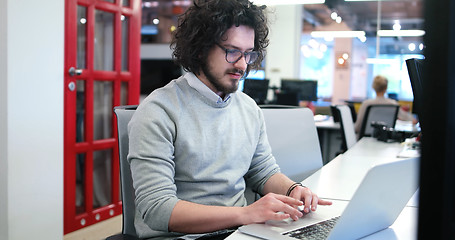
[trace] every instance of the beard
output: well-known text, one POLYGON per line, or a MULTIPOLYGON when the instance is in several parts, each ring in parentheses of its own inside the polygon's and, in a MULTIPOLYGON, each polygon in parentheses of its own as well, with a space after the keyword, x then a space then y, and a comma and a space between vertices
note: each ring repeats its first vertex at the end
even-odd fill
POLYGON ((223 93, 227 95, 228 94, 233 93, 238 90, 239 83, 239 79, 230 79, 230 80, 229 84, 223 83, 221 78, 230 73, 239 73, 243 76, 245 71, 234 68, 229 69, 224 72, 222 76, 216 76, 207 64, 203 64, 201 68, 202 71, 206 77, 209 82, 214 86, 216 90, 223 93))

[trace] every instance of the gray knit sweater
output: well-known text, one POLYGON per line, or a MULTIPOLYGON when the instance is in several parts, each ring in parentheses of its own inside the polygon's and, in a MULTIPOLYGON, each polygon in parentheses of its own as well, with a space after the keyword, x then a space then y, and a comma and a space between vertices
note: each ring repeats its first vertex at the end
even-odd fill
POLYGON ((265 182, 275 173, 279 171, 266 136, 264 120, 261 110, 251 98, 241 92, 233 93, 227 101, 220 104, 211 101, 189 85, 186 78, 188 74, 170 82, 165 88, 155 90, 141 103, 129 124, 129 153, 128 157, 131 167, 136 197, 136 217, 135 222, 136 230, 141 238, 178 236, 178 233, 168 233, 168 225, 171 213, 176 203, 181 200, 208 205, 231 206, 246 206, 244 192, 247 185, 261 194, 265 182))

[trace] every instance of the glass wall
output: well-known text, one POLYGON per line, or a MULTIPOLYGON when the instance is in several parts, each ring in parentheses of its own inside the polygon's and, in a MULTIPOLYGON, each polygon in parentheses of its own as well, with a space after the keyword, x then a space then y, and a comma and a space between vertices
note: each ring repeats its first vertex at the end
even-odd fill
MULTIPOLYGON (((413 96, 409 78, 405 62, 406 59, 413 58, 423 59, 423 47, 422 40, 406 41, 383 39, 380 48, 386 53, 376 55, 376 38, 370 38, 365 43, 361 42, 357 39, 353 39, 353 46, 350 58, 353 59, 350 64, 352 84, 360 84, 361 86, 351 86, 351 91, 350 96, 353 98, 374 98, 375 94, 371 87, 372 79, 377 75, 384 75, 389 80, 388 93, 392 96, 396 95, 399 100, 412 101, 413 96), (392 50, 387 50, 387 48, 392 48, 392 50)), ((333 46, 334 42, 321 39, 311 38, 310 34, 303 34, 302 37, 300 53, 301 57, 300 78, 318 80, 318 97, 323 100, 330 100, 333 90, 334 68, 336 61, 333 46)))

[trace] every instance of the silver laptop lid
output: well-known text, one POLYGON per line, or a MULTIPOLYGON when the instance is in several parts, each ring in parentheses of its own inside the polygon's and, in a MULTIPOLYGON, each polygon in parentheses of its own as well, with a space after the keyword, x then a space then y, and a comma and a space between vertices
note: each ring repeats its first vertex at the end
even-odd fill
POLYGON ((328 239, 356 239, 387 228, 393 224, 409 200, 418 189, 419 169, 419 158, 410 158, 408 159, 376 165, 370 169, 355 193, 335 226, 332 230, 328 239))
POLYGON ((266 239, 294 239, 281 234, 289 231, 306 226, 341 215, 337 223, 330 233, 328 239, 357 239, 384 229, 393 224, 409 200, 418 188, 419 158, 411 158, 377 165, 370 169, 364 178, 350 201, 334 201, 334 205, 330 206, 319 206, 317 211, 310 213, 297 221, 269 222, 265 224, 253 224, 240 227, 239 231, 243 233, 266 239))

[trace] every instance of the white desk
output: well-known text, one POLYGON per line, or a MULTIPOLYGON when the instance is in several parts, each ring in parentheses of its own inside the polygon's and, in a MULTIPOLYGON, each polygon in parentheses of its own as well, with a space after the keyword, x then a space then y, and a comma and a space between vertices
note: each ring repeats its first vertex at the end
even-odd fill
MULTIPOLYGON (((364 137, 350 149, 346 152, 338 156, 319 170, 303 181, 302 184, 308 187, 322 198, 344 200, 350 200, 364 177, 372 166, 381 163, 396 161, 400 159, 396 157, 403 147, 400 143, 387 143, 379 141, 373 138, 364 137)), ((418 206, 418 192, 409 201, 408 206, 418 206)))
POLYGON ((339 130, 340 128, 340 123, 336 122, 334 122, 333 118, 330 116, 321 117, 321 115, 317 115, 313 118, 315 118, 315 124, 317 128, 321 128, 339 130))
POLYGON ((364 137, 351 147, 348 151, 343 154, 345 157, 358 156, 378 157, 385 158, 396 158, 399 152, 403 149, 403 144, 395 142, 393 143, 388 143, 380 141, 374 138, 368 137, 364 137))
MULTIPOLYGON (((395 156, 403 149, 400 143, 387 143, 378 141, 372 138, 362 138, 356 145, 345 153, 340 155, 309 177, 302 182, 302 184, 312 189, 313 192, 317 193, 320 198, 329 199, 335 202, 345 202, 349 201, 369 169, 375 164, 400 160, 395 156)), ((418 208, 418 191, 411 199, 396 221, 391 227, 364 238, 365 239, 407 239, 416 239, 418 208)), ((257 238, 245 235, 237 231, 226 239, 235 240, 252 240, 257 238)))
MULTIPOLYGON (((341 135, 340 123, 334 123, 332 116, 315 115, 315 124, 317 128, 320 142, 321 150, 323 158, 323 163, 326 164, 332 160, 341 149, 342 140, 341 135)), ((406 121, 396 120, 395 130, 400 131, 411 133, 416 133, 420 132, 420 128, 418 125, 414 125, 411 121, 406 121)), ((365 150, 362 152, 368 152, 372 149, 376 151, 381 148, 376 147, 362 148, 365 150)), ((394 149, 390 149, 388 147, 386 148, 389 152, 390 150, 395 151, 394 149)), ((386 155, 389 153, 379 153, 382 155, 386 155)), ((399 151, 395 153, 399 154, 399 151)), ((396 145, 399 146, 399 144, 396 145)))

